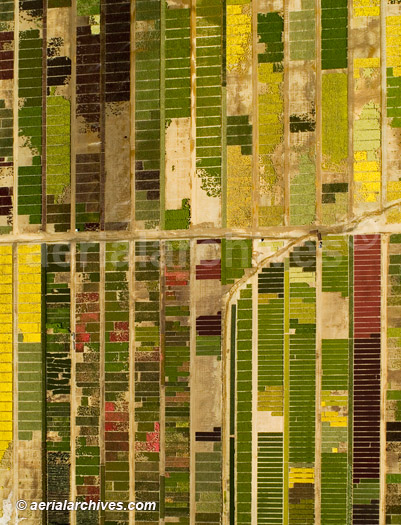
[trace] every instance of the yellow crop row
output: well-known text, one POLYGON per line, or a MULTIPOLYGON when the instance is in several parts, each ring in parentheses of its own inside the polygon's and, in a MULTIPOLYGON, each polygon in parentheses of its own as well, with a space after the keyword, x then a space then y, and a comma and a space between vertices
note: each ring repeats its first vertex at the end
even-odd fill
POLYGON ((23 342, 30 343, 40 343, 41 339, 41 268, 40 245, 33 245, 29 246, 20 246, 18 249, 18 273, 19 277, 18 292, 18 329, 23 337, 23 342))
POLYGON ((289 488, 293 488, 295 483, 305 483, 314 484, 314 468, 298 468, 290 467, 289 480, 289 488))
POLYGON ((250 48, 251 24, 252 23, 251 14, 244 12, 244 5, 227 5, 227 49, 226 53, 227 67, 228 71, 233 71, 238 67, 247 54, 250 48))
POLYGON ((13 382, 12 373, 13 369, 12 354, 12 291, 12 246, 1 246, 0 249, 0 462, 12 439, 12 388, 13 382))
POLYGON ((355 58, 354 61, 354 78, 360 78, 360 69, 369 68, 380 68, 380 58, 378 57, 374 57, 370 58, 355 58))
POLYGON ((354 16, 356 17, 360 17, 365 16, 363 17, 376 16, 380 16, 380 7, 378 6, 373 6, 371 7, 354 8, 354 16))

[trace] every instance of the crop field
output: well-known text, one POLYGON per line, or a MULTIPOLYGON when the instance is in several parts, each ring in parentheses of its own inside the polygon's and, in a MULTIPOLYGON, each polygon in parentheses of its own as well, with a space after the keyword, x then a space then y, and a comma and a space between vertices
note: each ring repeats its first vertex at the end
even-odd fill
POLYGON ((0 0, 0 525, 397 525, 401 520, 401 2, 396 0, 0 0), (37 508, 38 502, 122 502, 121 508, 37 508))

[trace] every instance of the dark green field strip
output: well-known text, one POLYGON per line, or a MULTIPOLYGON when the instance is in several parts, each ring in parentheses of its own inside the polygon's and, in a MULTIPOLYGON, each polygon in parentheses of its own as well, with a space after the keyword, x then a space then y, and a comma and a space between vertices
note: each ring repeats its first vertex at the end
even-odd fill
POLYGON ((220 357, 221 353, 221 337, 217 336, 216 337, 210 336, 197 336, 196 341, 196 355, 212 355, 220 357))
POLYGON ((137 0, 136 5, 136 21, 141 23, 135 33, 136 45, 135 88, 135 197, 135 220, 140 221, 145 221, 145 228, 151 228, 158 225, 160 216, 160 71, 161 64, 160 57, 160 0, 137 0))
MULTIPOLYGON (((348 500, 350 492, 348 480, 348 426, 339 426, 334 419, 332 423, 325 419, 322 424, 322 450, 321 467, 322 471, 321 488, 321 520, 323 525, 328 525, 336 523, 347 523, 348 500)), ((343 415, 348 413, 349 361, 349 339, 322 339, 322 398, 324 402, 323 415, 332 413, 334 417, 341 410, 343 415)), ((324 276, 325 267, 329 264, 329 272, 326 276, 326 290, 331 291, 341 291, 343 295, 348 295, 348 248, 347 237, 339 238, 324 238, 323 271, 324 276), (341 287, 336 286, 334 280, 334 270, 337 264, 341 264, 343 271, 341 287)), ((323 279, 323 290, 325 288, 323 279)))
POLYGON ((13 0, 3 0, 0 6, 0 22, 6 26, 8 25, 7 22, 12 22, 14 19, 14 12, 15 4, 13 0))
POLYGON ((314 430, 315 410, 315 325, 300 325, 291 318, 290 323, 290 328, 295 329, 296 333, 290 337, 290 455, 290 461, 294 463, 313 463, 315 452, 315 434, 314 430))
POLYGON ((387 76, 387 89, 386 93, 387 97, 387 117, 391 118, 391 123, 390 121, 392 127, 401 127, 401 78, 394 76, 393 68, 386 68, 387 76))
MULTIPOLYGON (((19 286, 18 303, 18 321, 19 325, 18 346, 18 398, 14 401, 18 407, 18 439, 32 441, 35 434, 42 437, 45 431, 43 427, 44 385, 44 360, 42 344, 43 330, 41 326, 44 315, 44 295, 30 295, 38 288, 41 292, 44 287, 42 268, 42 248, 39 244, 34 247, 19 246, 17 254, 18 258, 18 281, 25 284, 19 286), (38 322, 35 335, 24 333, 24 321, 38 322), (33 252, 37 256, 36 261, 30 264, 29 260, 33 252)), ((2 306, 2 312, 6 312, 7 305, 12 311, 12 296, 7 294, 7 289, 2 289, 0 295, 0 299, 2 306)), ((39 446, 31 452, 33 457, 40 454, 39 446)), ((35 473, 31 471, 31 480, 34 484, 35 473)), ((9 272, 12 272, 11 264, 9 264, 9 272)))
POLYGON ((33 432, 42 430, 42 376, 43 364, 41 343, 29 343, 19 342, 18 347, 18 358, 20 363, 18 404, 18 440, 31 440, 33 432))
POLYGON ((347 471, 348 467, 347 454, 329 453, 322 453, 321 464, 322 473, 321 482, 321 521, 322 525, 329 525, 333 524, 346 523, 347 510, 347 471))
POLYGON ((247 115, 239 116, 227 116, 227 145, 237 145, 241 146, 241 155, 252 155, 252 124, 249 123, 249 116, 247 115))
MULTIPOLYGON (((160 280, 160 270, 152 262, 154 258, 158 259, 160 254, 160 246, 158 241, 153 242, 140 241, 135 243, 135 282, 139 297, 135 299, 135 347, 136 351, 135 368, 135 444, 137 453, 135 460, 135 492, 137 501, 162 501, 159 473, 160 447, 159 443, 160 429, 160 280)), ((159 509, 154 512, 146 512, 135 511, 136 522, 144 523, 153 523, 159 520, 159 509)))
MULTIPOLYGON (((47 433, 46 448, 46 469, 47 493, 49 500, 62 501, 70 498, 70 482, 71 444, 70 440, 71 426, 71 361, 70 338, 70 309, 71 305, 69 277, 70 267, 70 246, 57 245, 47 245, 46 288, 45 302, 46 322, 46 382, 47 398, 46 409, 46 429, 47 433)), ((48 512, 48 522, 57 521, 57 511, 48 512)), ((69 523, 69 515, 63 513, 61 523, 69 523)))
POLYGON ((324 237, 323 244, 322 279, 322 292, 341 292, 343 297, 348 297, 348 285, 349 281, 348 276, 348 244, 347 237, 339 236, 337 237, 332 236, 328 237, 324 237))
POLYGON ((258 398, 258 410, 265 410, 272 411, 274 415, 283 415, 283 375, 284 341, 284 263, 278 263, 262 269, 258 276, 258 291, 259 295, 258 316, 258 393, 266 393, 258 398), (277 297, 266 300, 261 294, 277 295, 277 297))
MULTIPOLYGON (((235 365, 236 361, 236 343, 237 309, 236 305, 231 305, 231 318, 230 347, 230 435, 234 435, 235 431, 235 419, 236 421, 235 413, 236 391, 236 369, 235 365)), ((233 479, 231 483, 234 483, 233 479)))
POLYGON ((196 154, 198 175, 202 177, 202 185, 208 195, 215 196, 219 194, 221 189, 222 121, 222 93, 221 89, 222 83, 222 6, 220 0, 196 0, 196 7, 196 128, 197 132, 196 141, 196 154))
MULTIPOLYGON (((128 255, 129 247, 127 242, 106 243, 105 258, 105 383, 104 391, 105 399, 105 429, 104 434, 106 458, 105 465, 105 498, 109 501, 129 501, 130 486, 129 465, 129 316, 128 255)), ((122 511, 117 512, 105 511, 105 522, 111 525, 123 525, 129 522, 129 513, 122 511)))
POLYGON ((252 473, 252 359, 252 290, 249 284, 246 289, 240 290, 240 298, 237 303, 237 359, 236 364, 237 368, 236 377, 237 404, 236 425, 236 523, 251 523, 252 473))
MULTIPOLYGON (((307 241, 304 245, 295 247, 290 254, 290 325, 289 400, 289 454, 290 468, 297 469, 313 469, 315 460, 315 420, 316 398, 315 394, 316 384, 316 314, 315 310, 316 296, 316 289, 311 281, 316 271, 316 247, 314 242, 307 241), (301 273, 296 273, 295 269, 303 269, 301 273), (304 281, 303 272, 307 272, 304 281)), ((314 483, 298 481, 289 488, 289 525, 295 525, 301 523, 314 524, 314 483)))
MULTIPOLYGON (((13 33, 14 21, 14 2, 10 0, 4 0, 0 7, 0 45, 2 50, 1 55, 1 73, 2 85, 0 89, 0 170, 7 176, 0 186, 1 197, 0 202, 0 214, 2 222, 0 226, 0 234, 4 233, 8 233, 12 230, 13 212, 14 201, 13 200, 13 180, 15 175, 14 164, 14 151, 13 153, 14 141, 13 131, 14 125, 14 113, 12 108, 13 102, 13 88, 12 81, 14 78, 15 33, 13 33)), ((26 79, 24 84, 27 85, 26 79)))
POLYGON ((219 525, 221 522, 221 484, 222 480, 221 475, 222 464, 221 443, 214 442, 213 445, 213 450, 209 452, 195 452, 195 498, 196 502, 195 525, 203 525, 207 523, 211 525, 219 525))
POLYGON ((284 44, 283 40, 284 20, 282 16, 278 13, 273 12, 265 14, 258 13, 257 20, 257 30, 259 38, 259 41, 265 44, 266 48, 265 53, 258 53, 258 63, 278 63, 283 61, 284 57, 284 44))
POLYGON ((322 365, 323 369, 322 390, 326 391, 335 390, 348 390, 348 339, 322 339, 322 365))
POLYGON ((322 0, 321 13, 321 24, 322 28, 321 39, 321 44, 322 48, 321 55, 321 64, 322 69, 333 69, 346 68, 348 63, 347 61, 348 37, 348 7, 347 0, 322 0))
POLYGON ((165 116, 166 120, 173 118, 186 118, 190 117, 190 93, 191 89, 190 68, 190 9, 175 9, 167 8, 166 13, 165 65, 165 116))
POLYGON ((42 40, 40 31, 34 29, 20 32, 19 37, 19 68, 18 72, 19 78, 18 96, 21 102, 18 112, 18 123, 19 135, 30 149, 32 156, 32 163, 25 166, 20 164, 18 168, 18 215, 29 216, 29 224, 40 224, 42 209, 42 88, 42 40), (30 185, 26 184, 27 179, 19 179, 30 175, 30 185))
POLYGON ((190 503, 189 471, 190 441, 190 385, 189 380, 190 358, 190 329, 189 325, 190 317, 189 277, 190 257, 189 243, 185 241, 169 241, 165 243, 166 262, 165 285, 169 299, 165 309, 165 348, 164 367, 166 399, 165 418, 165 430, 166 434, 165 457, 166 470, 165 485, 165 516, 172 522, 174 517, 179 523, 189 523, 190 503))
MULTIPOLYGON (((401 348, 401 332, 399 324, 399 306, 401 302, 401 234, 392 234, 390 238, 389 250, 387 294, 387 374, 389 378, 394 377, 399 371, 398 358, 401 348)), ((386 442, 387 452, 399 448, 398 430, 401 419, 401 390, 398 383, 391 381, 386 394, 386 442)), ((401 468, 401 458, 397 461, 387 465, 386 482, 386 523, 394 523, 401 522, 401 509, 398 496, 401 492, 401 477, 399 473, 401 468)), ((397 80, 397 90, 401 89, 401 79, 390 79, 387 75, 387 83, 393 83, 397 80)))
MULTIPOLYGON (((77 409, 75 421, 76 429, 76 460, 75 479, 77 490, 77 499, 84 501, 86 497, 101 496, 100 465, 100 410, 98 404, 100 397, 100 276, 99 243, 76 243, 76 342, 75 349, 82 357, 76 364, 76 381, 77 409)), ((77 525, 96 524, 99 518, 99 511, 92 510, 87 512, 79 510, 76 517, 77 525)))
POLYGON ((283 523, 283 433, 258 433, 257 484, 257 523, 261 525, 279 525, 283 523))
POLYGON ((221 272, 221 281, 223 285, 228 284, 233 284, 236 279, 240 279, 244 274, 244 268, 250 268, 252 264, 252 240, 242 240, 238 239, 234 240, 226 239, 222 239, 222 249, 221 272))

